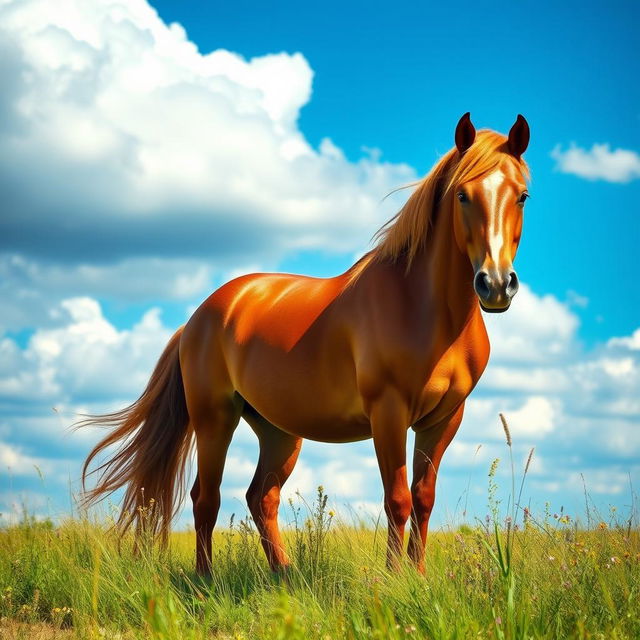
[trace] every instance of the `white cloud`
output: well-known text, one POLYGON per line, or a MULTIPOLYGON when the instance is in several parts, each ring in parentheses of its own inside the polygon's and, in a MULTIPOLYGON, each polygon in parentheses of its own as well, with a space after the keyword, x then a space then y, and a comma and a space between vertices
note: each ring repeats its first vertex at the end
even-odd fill
POLYGON ((527 364, 543 362, 565 361, 575 347, 574 341, 575 333, 579 323, 577 316, 564 304, 552 295, 538 296, 524 283, 513 301, 510 310, 503 314, 485 314, 485 319, 491 343, 491 363, 512 363, 527 364))
MULTIPOLYGON (((202 55, 179 25, 166 25, 144 0, 118 1, 62 0, 53 4, 44 0, 10 0, 0 5, 0 22, 6 47, 4 73, 8 77, 0 111, 8 122, 0 122, 0 178, 10 186, 2 206, 11 213, 0 221, 0 248, 82 266, 81 280, 101 279, 104 265, 159 255, 182 260, 200 258, 216 265, 270 260, 295 247, 354 251, 364 245, 376 227, 394 212, 393 200, 380 205, 380 198, 394 187, 416 178, 409 166, 384 163, 370 154, 353 163, 327 138, 317 150, 311 147, 296 125, 300 110, 310 100, 313 72, 301 53, 268 55, 248 60, 223 49, 202 55)), ((184 279, 173 284, 177 297, 195 288, 184 279)))
POLYGON ((556 146, 551 153, 551 157, 557 161, 557 169, 564 173, 570 173, 591 180, 603 180, 616 183, 624 183, 640 177, 640 155, 634 151, 622 149, 611 150, 610 144, 594 144, 591 149, 587 150, 572 144, 566 151, 562 150, 560 145, 556 146))
POLYGON ((609 347, 618 347, 627 348, 633 351, 640 351, 640 327, 634 331, 632 335, 628 337, 617 337, 611 338, 608 342, 609 347))
POLYGON ((30 338, 26 349, 22 350, 9 337, 0 340, 0 351, 7 356, 0 366, 0 398, 45 401, 53 403, 65 403, 71 398, 77 401, 87 397, 92 400, 137 395, 143 390, 153 365, 162 351, 172 332, 161 324, 158 309, 149 309, 132 329, 119 331, 104 318, 99 304, 91 298, 74 298, 63 301, 52 313, 59 326, 49 329, 39 329, 30 338))
POLYGON ((6 443, 0 442, 0 467, 2 467, 3 474, 8 473, 20 476, 29 475, 34 476, 38 473, 37 468, 43 473, 49 472, 53 466, 49 459, 31 456, 26 454, 19 448, 6 443))
POLYGON ((506 416, 513 438, 532 436, 539 437, 544 436, 553 431, 558 417, 551 401, 543 396, 534 396, 528 398, 520 409, 510 412, 506 416))

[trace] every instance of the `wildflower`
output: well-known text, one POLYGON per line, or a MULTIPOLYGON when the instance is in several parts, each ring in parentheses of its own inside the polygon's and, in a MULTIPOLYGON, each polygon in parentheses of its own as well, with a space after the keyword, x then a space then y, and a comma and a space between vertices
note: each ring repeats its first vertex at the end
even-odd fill
POLYGON ((552 562, 556 560, 555 556, 549 555, 548 558, 549 561, 552 562))
POLYGON ((608 527, 607 523, 606 523, 603 521, 601 521, 598 526, 601 530, 607 529, 608 527))
POLYGON ((500 616, 499 616, 495 618, 495 622, 497 625, 501 625, 502 624, 502 620, 500 616))
POLYGON ((411 634, 416 632, 417 630, 418 629, 414 626, 416 625, 409 625, 405 627, 404 630, 406 634, 411 634))
POLYGON ((333 518, 335 516, 335 512, 333 510, 329 510, 328 514, 330 518, 333 518))
POLYGON ((612 564, 618 564, 620 563, 620 559, 618 557, 614 556, 610 558, 611 565, 612 564))

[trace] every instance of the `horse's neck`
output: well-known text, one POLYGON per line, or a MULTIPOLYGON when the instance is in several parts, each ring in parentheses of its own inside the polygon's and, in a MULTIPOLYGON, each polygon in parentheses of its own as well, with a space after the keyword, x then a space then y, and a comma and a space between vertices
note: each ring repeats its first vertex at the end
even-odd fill
POLYGON ((425 312, 446 315, 452 331, 457 332, 475 315, 480 315, 477 299, 473 286, 473 270, 468 256, 461 252, 455 240, 452 215, 452 205, 446 201, 435 217, 435 221, 424 248, 414 259, 407 275, 408 286, 412 288, 415 295, 426 297, 425 312))

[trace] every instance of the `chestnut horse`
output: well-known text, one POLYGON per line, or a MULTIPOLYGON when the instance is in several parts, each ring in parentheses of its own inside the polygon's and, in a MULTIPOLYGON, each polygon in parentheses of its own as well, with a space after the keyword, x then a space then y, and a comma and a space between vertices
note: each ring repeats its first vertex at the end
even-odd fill
POLYGON ((412 517, 408 553, 420 572, 424 570, 424 553, 439 461, 462 420, 464 403, 488 363, 489 344, 481 311, 505 312, 519 286, 512 263, 520 240, 528 170, 521 157, 529 142, 529 126, 520 114, 507 137, 487 129, 476 133, 467 112, 457 124, 454 148, 444 155, 417 187, 399 213, 378 232, 376 247, 342 275, 325 279, 286 274, 251 274, 234 279, 215 291, 171 338, 140 398, 125 410, 103 416, 89 416, 82 424, 110 425, 114 430, 91 451, 83 467, 83 482, 92 459, 110 445, 121 443, 114 456, 96 468, 100 474, 97 486, 85 494, 88 504, 127 484, 120 525, 152 528, 164 540, 183 498, 185 468, 195 435, 198 474, 191 492, 196 534, 196 569, 204 575, 211 571, 211 538, 220 505, 220 485, 228 447, 241 416, 249 423, 260 441, 259 461, 246 498, 272 570, 289 565, 276 522, 281 488, 293 470, 304 438, 326 442, 349 442, 373 438, 384 491, 384 505, 388 520, 387 564, 395 565, 403 546, 405 523, 412 517), (409 426, 416 432, 411 489, 407 481, 406 442, 409 426), (154 518, 144 517, 152 497, 154 518))

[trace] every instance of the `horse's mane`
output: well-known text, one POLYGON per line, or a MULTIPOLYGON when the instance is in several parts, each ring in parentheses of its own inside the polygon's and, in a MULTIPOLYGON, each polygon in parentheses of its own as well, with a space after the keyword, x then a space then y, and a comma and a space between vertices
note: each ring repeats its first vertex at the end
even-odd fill
POLYGON ((461 183, 476 179, 493 171, 500 165, 507 155, 513 162, 518 163, 525 177, 529 177, 529 170, 523 159, 519 160, 509 153, 506 136, 491 130, 480 130, 470 148, 461 156, 455 147, 446 153, 422 180, 408 185, 417 187, 399 212, 379 229, 374 236, 375 247, 355 264, 350 271, 350 283, 356 280, 365 268, 374 261, 396 261, 402 257, 406 259, 407 270, 416 256, 424 248, 438 205, 453 187, 461 183))

